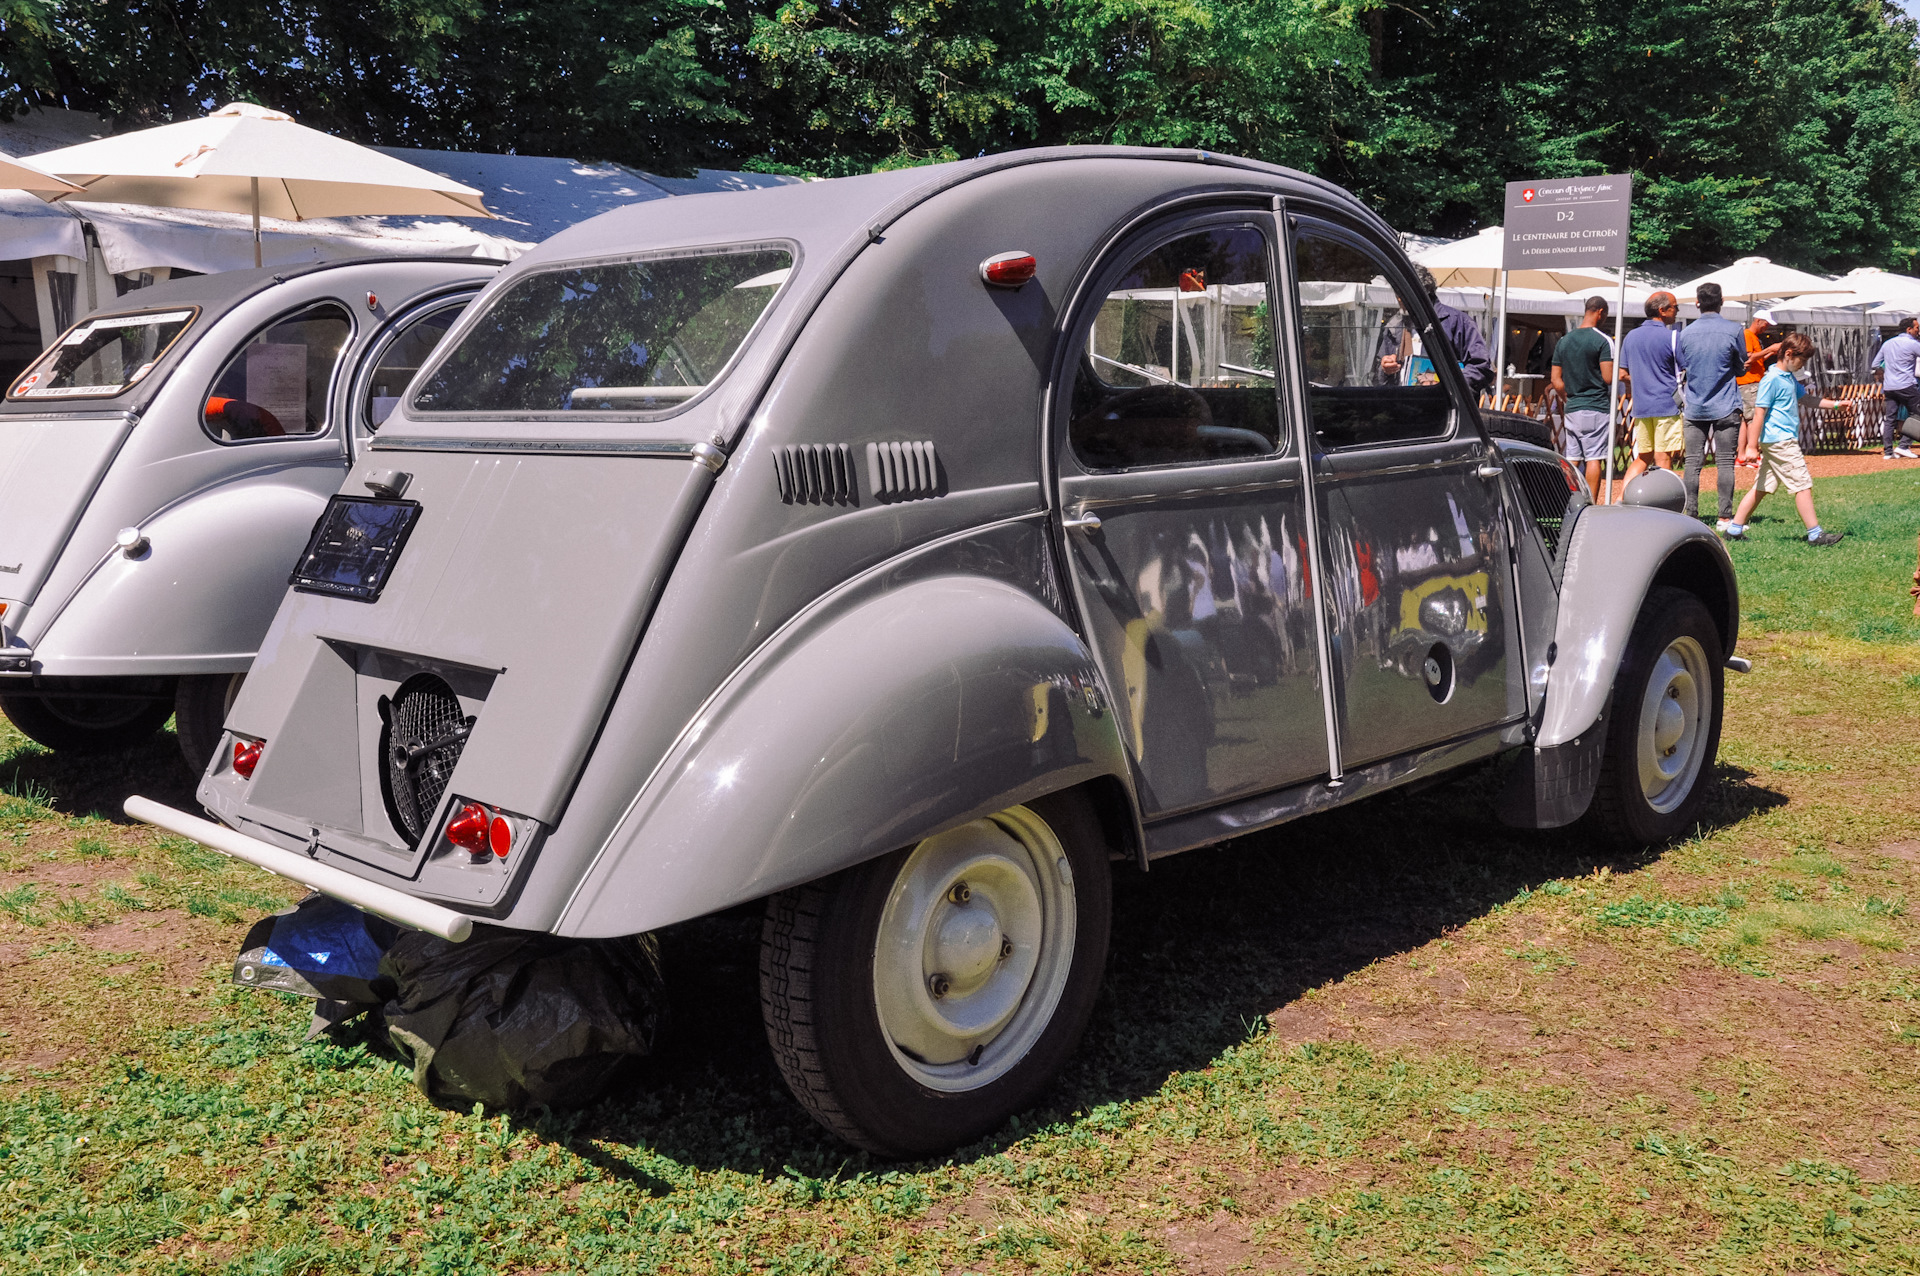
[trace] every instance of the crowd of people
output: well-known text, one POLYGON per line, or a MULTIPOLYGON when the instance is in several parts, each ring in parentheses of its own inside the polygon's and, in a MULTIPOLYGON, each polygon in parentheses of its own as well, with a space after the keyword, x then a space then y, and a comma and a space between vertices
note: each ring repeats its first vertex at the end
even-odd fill
MULTIPOLYGON (((1755 310, 1743 326, 1723 316, 1724 289, 1711 282, 1701 284, 1695 300, 1701 317, 1682 329, 1677 326, 1679 300, 1671 291, 1655 291, 1644 301, 1646 319, 1616 345, 1606 332, 1611 306, 1604 295, 1586 297, 1581 323, 1553 346, 1548 393, 1560 409, 1559 439, 1564 460, 1583 469, 1590 490, 1600 492, 1608 454, 1614 447, 1615 378, 1631 405, 1631 459, 1621 479, 1628 483, 1655 467, 1681 473, 1687 516, 1701 518, 1699 485, 1711 451, 1716 481, 1714 528, 1730 541, 1744 540, 1755 509, 1773 491, 1791 494, 1810 545, 1824 547, 1840 544, 1846 534, 1823 527, 1813 499, 1811 473, 1800 444, 1802 400, 1815 396, 1806 370, 1814 349, 1806 334, 1794 332, 1769 343, 1774 317, 1765 309, 1755 310), (1736 470, 1755 469, 1753 483, 1736 505, 1736 470)), ((1915 316, 1882 345, 1873 363, 1886 402, 1881 426, 1884 459, 1920 459, 1907 444, 1920 440, 1920 316, 1915 316)), ((1469 315, 1440 301, 1431 272, 1415 267, 1447 345, 1475 394, 1491 389, 1496 379, 1483 336, 1469 315)), ((1383 371, 1397 371, 1399 359, 1382 358, 1383 371)), ((1821 410, 1841 406, 1833 399, 1817 397, 1821 410)))
MULTIPOLYGON (((1603 464, 1614 443, 1611 395, 1616 374, 1631 403, 1631 460, 1622 477, 1629 482, 1651 468, 1675 470, 1679 458, 1688 516, 1701 517, 1699 485, 1711 448, 1717 487, 1716 529, 1730 540, 1741 540, 1757 503, 1782 488, 1793 497, 1811 546, 1839 544, 1846 533, 1826 530, 1817 516, 1809 468, 1800 445, 1802 399, 1815 395, 1805 373, 1814 348, 1805 334, 1791 333, 1769 344, 1765 337, 1774 320, 1767 310, 1756 310, 1744 327, 1722 316, 1723 290, 1706 282, 1696 298, 1701 317, 1681 330, 1676 325, 1679 301, 1672 292, 1656 291, 1645 300, 1646 321, 1624 337, 1617 352, 1605 332, 1610 307, 1604 295, 1587 298, 1582 325, 1559 341, 1552 356, 1551 392, 1562 408, 1562 454, 1569 463, 1584 466, 1590 487, 1599 491, 1603 464), (1754 468, 1754 483, 1735 508, 1737 467, 1754 468)), ((1885 397, 1882 433, 1884 459, 1919 459, 1907 443, 1920 435, 1920 317, 1915 317, 1883 345, 1875 361, 1885 397)), ((1816 401, 1822 409, 1840 406, 1824 396, 1816 401)))

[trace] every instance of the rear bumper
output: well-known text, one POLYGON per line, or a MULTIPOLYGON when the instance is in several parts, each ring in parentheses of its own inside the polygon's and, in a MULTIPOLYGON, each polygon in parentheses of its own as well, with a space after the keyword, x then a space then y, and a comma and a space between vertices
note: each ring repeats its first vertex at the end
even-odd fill
POLYGON ((171 831, 217 851, 245 861, 395 923, 459 943, 471 935, 473 918, 233 830, 136 795, 127 798, 124 809, 129 816, 171 831))

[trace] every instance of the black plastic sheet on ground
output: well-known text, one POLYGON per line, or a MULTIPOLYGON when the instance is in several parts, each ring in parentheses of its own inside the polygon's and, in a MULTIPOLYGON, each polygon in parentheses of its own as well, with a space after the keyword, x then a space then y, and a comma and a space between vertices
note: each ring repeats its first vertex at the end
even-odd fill
POLYGON ((480 1102, 498 1108, 577 1107, 593 1101, 635 1061, 651 1053, 665 1005, 657 945, 651 936, 585 941, 477 926, 469 940, 458 944, 416 932, 403 932, 385 954, 380 971, 395 989, 383 1009, 391 1041, 414 1065, 416 1083, 432 1099, 453 1102, 480 1102))
POLYGON ((325 896, 314 895, 282 913, 263 918, 250 931, 235 962, 234 981, 243 986, 290 992, 316 1001, 313 1035, 362 1013, 378 1011, 394 1048, 413 1064, 416 1085, 436 1101, 506 1108, 577 1107, 592 1103, 634 1062, 651 1053, 666 1005, 657 942, 650 936, 580 941, 490 926, 475 926, 469 941, 457 944, 398 927, 325 896))

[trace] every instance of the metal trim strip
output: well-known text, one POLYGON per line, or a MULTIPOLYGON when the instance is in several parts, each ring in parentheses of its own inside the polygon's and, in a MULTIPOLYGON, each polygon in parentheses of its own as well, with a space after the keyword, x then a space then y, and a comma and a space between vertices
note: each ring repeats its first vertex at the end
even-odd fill
POLYGON ((382 438, 376 436, 369 446, 369 451, 428 452, 495 452, 593 456, 632 455, 704 460, 707 453, 715 450, 709 443, 688 441, 561 440, 542 440, 382 438))

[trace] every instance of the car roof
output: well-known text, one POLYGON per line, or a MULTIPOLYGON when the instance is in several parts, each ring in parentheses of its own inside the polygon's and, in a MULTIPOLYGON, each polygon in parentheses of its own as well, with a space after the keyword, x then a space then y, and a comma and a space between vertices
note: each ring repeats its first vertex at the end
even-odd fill
POLYGON ((140 411, 164 383, 174 364, 230 311, 259 294, 294 279, 329 272, 367 267, 389 267, 423 263, 471 265, 475 282, 480 282, 505 263, 500 260, 467 256, 403 256, 381 255, 339 259, 325 262, 222 272, 166 280, 108 300, 76 319, 75 326, 97 317, 194 306, 202 312, 188 333, 168 351, 162 367, 140 385, 114 398, 90 398, 67 401, 0 399, 0 415, 95 414, 140 411))
MULTIPOLYGON (((816 250, 883 233, 889 224, 916 206, 966 181, 1017 166, 1053 164, 1064 182, 1076 181, 1074 161, 1115 159, 1192 165, 1195 186, 1220 181, 1223 168, 1284 193, 1339 204, 1397 243, 1395 232, 1349 193, 1328 181, 1276 165, 1200 150, 1107 146, 1031 148, 994 156, 753 190, 685 196, 622 207, 581 222, 549 238, 503 272, 499 286, 507 286, 513 277, 562 263, 649 249, 728 243, 751 238, 790 238, 816 250)), ((1098 180, 1090 170, 1084 180, 1098 180)))

